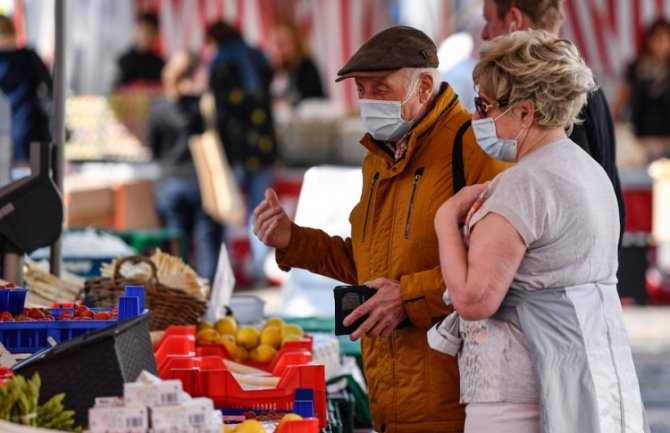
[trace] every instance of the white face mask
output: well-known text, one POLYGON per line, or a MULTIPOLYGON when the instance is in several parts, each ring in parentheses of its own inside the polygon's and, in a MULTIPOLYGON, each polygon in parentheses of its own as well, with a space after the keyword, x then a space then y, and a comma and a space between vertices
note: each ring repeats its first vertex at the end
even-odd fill
POLYGON ((518 138, 524 130, 523 125, 515 139, 500 139, 497 135, 495 121, 509 111, 511 107, 495 118, 488 117, 483 119, 472 120, 473 131, 477 142, 484 151, 490 156, 495 159, 510 162, 515 161, 517 156, 518 138))
POLYGON ((370 133, 375 140, 395 142, 401 138, 410 130, 414 123, 414 120, 404 120, 401 116, 401 108, 410 98, 413 94, 418 80, 413 86, 411 92, 404 101, 391 101, 367 99, 360 99, 359 104, 361 112, 361 116, 364 128, 370 133))

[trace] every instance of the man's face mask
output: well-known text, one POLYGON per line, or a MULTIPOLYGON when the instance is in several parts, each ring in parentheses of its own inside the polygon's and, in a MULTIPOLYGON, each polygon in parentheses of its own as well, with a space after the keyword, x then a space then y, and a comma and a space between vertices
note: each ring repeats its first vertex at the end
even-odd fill
POLYGON ((402 101, 391 101, 368 99, 360 99, 359 103, 363 125, 375 140, 395 142, 401 138, 410 130, 414 123, 414 120, 404 120, 401 116, 401 108, 411 97, 414 93, 418 80, 413 84, 411 93, 402 101))

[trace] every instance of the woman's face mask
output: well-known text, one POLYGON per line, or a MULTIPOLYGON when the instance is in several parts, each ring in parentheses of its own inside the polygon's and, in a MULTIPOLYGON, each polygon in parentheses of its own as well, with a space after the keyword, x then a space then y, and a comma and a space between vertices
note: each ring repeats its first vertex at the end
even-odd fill
POLYGON ((395 142, 401 138, 410 130, 414 123, 414 120, 404 120, 401 116, 401 108, 411 97, 414 93, 418 79, 412 87, 411 93, 406 97, 404 101, 392 101, 368 99, 360 99, 359 103, 363 125, 375 140, 395 142))
POLYGON ((511 107, 494 118, 489 117, 481 119, 472 120, 473 131, 477 142, 484 151, 490 156, 495 159, 510 162, 516 161, 518 142, 518 138, 524 130, 523 126, 514 139, 502 139, 497 136, 497 133, 495 121, 508 112, 513 107, 511 107))

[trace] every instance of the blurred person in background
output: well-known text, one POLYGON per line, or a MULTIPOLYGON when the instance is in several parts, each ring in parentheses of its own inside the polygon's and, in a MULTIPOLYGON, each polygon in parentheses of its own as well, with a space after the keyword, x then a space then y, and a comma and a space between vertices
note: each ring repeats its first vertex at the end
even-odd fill
POLYGON ((654 159, 661 156, 670 157, 670 22, 664 18, 658 18, 645 29, 638 56, 626 68, 624 77, 619 87, 617 97, 613 105, 613 114, 617 120, 624 119, 624 111, 628 110, 635 135, 645 147, 650 158, 654 159))
POLYGON ((273 86, 274 98, 285 99, 293 108, 305 99, 314 98, 324 98, 325 96, 320 75, 316 66, 309 55, 304 37, 300 29, 295 23, 288 21, 280 22, 275 30, 277 50, 279 57, 277 72, 273 86))
POLYGON ((159 24, 158 17, 154 14, 150 13, 146 13, 137 17, 134 30, 134 45, 118 58, 117 63, 118 70, 115 82, 116 87, 132 85, 160 85, 161 81, 161 72, 165 64, 164 60, 155 54, 154 50, 159 31, 159 24))
POLYGON ((29 48, 18 48, 16 31, 12 20, 6 16, 0 15, 0 89, 9 101, 11 106, 11 121, 12 159, 16 164, 26 163, 29 159, 30 143, 34 141, 51 141, 50 121, 52 78, 48 70, 37 53, 29 48))
POLYGON ((172 229, 179 229, 187 238, 192 251, 195 255, 195 260, 191 260, 199 275, 213 281, 217 264, 223 228, 203 210, 197 175, 188 144, 191 137, 204 131, 204 124, 200 109, 200 97, 194 87, 193 78, 199 63, 196 55, 186 51, 179 51, 171 57, 163 70, 162 81, 164 88, 164 97, 156 100, 150 110, 147 127, 147 143, 151 149, 154 158, 161 166, 161 177, 156 184, 155 199, 156 207, 163 226, 172 229))
MULTIPOLYGON (((277 146, 271 102, 270 86, 274 73, 264 54, 259 50, 246 44, 238 30, 225 22, 219 21, 211 24, 207 31, 208 40, 217 44, 216 52, 210 66, 209 85, 215 99, 217 115, 217 127, 226 155, 240 187, 246 193, 247 201, 246 206, 249 213, 263 200, 265 190, 273 184, 273 167, 277 159, 277 146)), ((250 227, 249 232, 253 264, 252 285, 265 285, 267 281, 263 268, 269 249, 253 235, 250 227)))
POLYGON ((474 98, 476 94, 472 77, 472 72, 477 62, 478 52, 482 42, 480 34, 483 21, 481 14, 481 6, 477 4, 464 4, 457 10, 457 14, 447 23, 447 27, 455 30, 441 44, 438 51, 440 62, 439 68, 442 80, 448 82, 459 96, 462 104, 471 112, 475 112, 474 98))
MULTIPOLYGON (((617 198, 620 227, 619 247, 620 249, 625 225, 625 205, 618 172, 616 165, 616 144, 613 121, 605 95, 602 89, 598 88, 589 94, 586 104, 579 114, 579 118, 584 120, 583 123, 575 125, 569 137, 575 143, 592 156, 603 168, 611 181, 617 198)), ((486 41, 519 30, 526 30, 531 29, 544 30, 558 36, 560 31, 560 27, 564 19, 564 0, 484 0, 483 11, 483 16, 486 23, 482 31, 482 39, 486 41)))

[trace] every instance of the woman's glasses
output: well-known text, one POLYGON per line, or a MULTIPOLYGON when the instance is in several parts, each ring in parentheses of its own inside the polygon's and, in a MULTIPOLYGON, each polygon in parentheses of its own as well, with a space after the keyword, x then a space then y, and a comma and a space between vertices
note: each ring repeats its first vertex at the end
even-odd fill
POLYGON ((485 100, 478 96, 474 96, 474 101, 476 110, 480 118, 484 118, 488 117, 488 111, 493 108, 497 106, 497 107, 502 108, 508 105, 508 101, 504 100, 494 101, 494 103, 488 104, 485 100))

